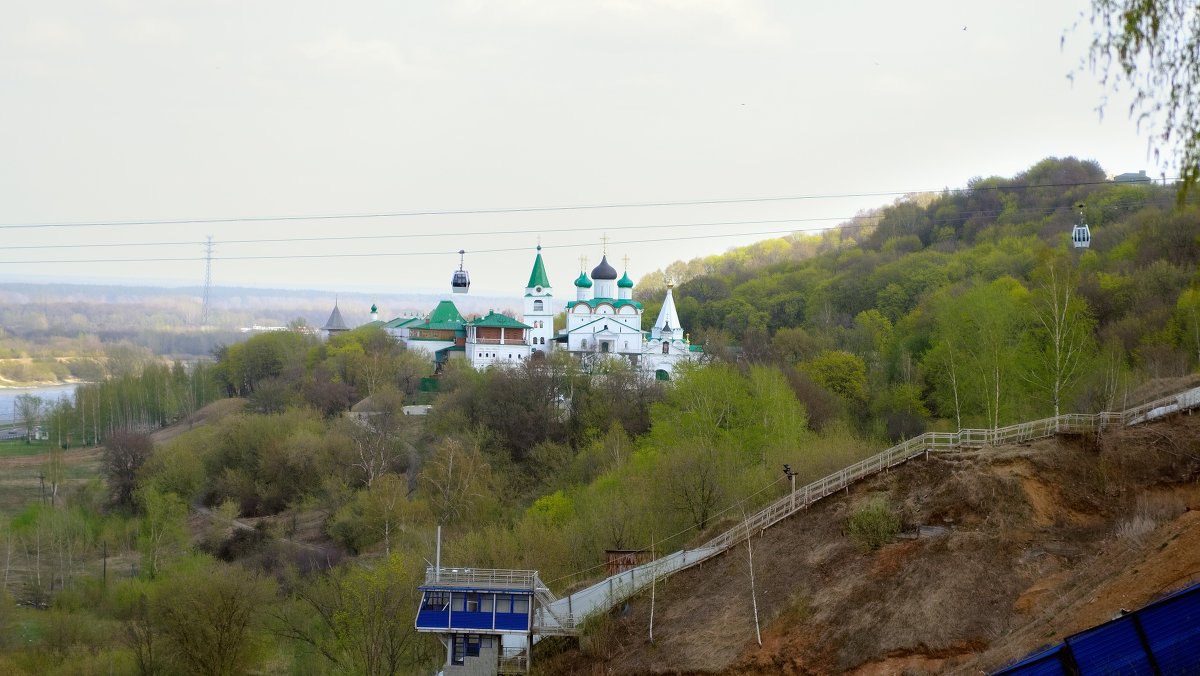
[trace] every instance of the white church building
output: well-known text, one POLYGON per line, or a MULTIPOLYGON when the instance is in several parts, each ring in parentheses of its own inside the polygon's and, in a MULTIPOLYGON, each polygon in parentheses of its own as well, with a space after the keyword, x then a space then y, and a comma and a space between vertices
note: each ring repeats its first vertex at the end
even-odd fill
POLYGON ((691 344, 680 323, 669 283, 662 307, 653 325, 644 330, 643 305, 632 298, 634 283, 625 271, 620 278, 604 254, 600 263, 588 273, 583 270, 575 281, 575 298, 566 302, 566 328, 554 332, 555 301, 539 244, 523 299, 523 316, 519 319, 495 312, 473 320, 465 319, 451 300, 443 300, 428 317, 401 317, 381 325, 392 334, 405 341, 410 349, 428 352, 438 370, 451 359, 465 359, 477 370, 495 365, 516 364, 563 349, 591 368, 606 359, 621 359, 658 379, 672 379, 677 364, 698 359, 703 351, 691 344))

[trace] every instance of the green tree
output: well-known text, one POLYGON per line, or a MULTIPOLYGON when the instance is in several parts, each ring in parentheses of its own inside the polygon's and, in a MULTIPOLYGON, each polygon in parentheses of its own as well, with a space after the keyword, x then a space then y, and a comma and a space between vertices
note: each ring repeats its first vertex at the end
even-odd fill
POLYGON ((40 422, 45 401, 39 396, 27 393, 18 395, 15 399, 17 421, 24 427, 26 443, 32 443, 36 429, 40 422))
POLYGON ((1176 320, 1181 330, 1181 336, 1184 344, 1195 359, 1196 363, 1200 363, 1200 288, 1191 288, 1183 291, 1180 295, 1176 304, 1176 310, 1175 314, 1176 320))
POLYGON ((839 350, 827 350, 808 362, 802 363, 798 367, 824 388, 850 401, 861 402, 866 400, 866 365, 862 357, 851 353, 839 350))
POLYGON ((435 666, 445 654, 437 642, 415 630, 411 616, 422 598, 418 586, 423 582, 424 563, 419 555, 409 552, 392 554, 373 566, 346 567, 299 584, 294 593, 296 604, 279 615, 278 633, 312 647, 341 673, 389 676, 400 673, 415 673, 435 666))
POLYGON ((1101 71, 1102 82, 1131 88, 1135 97, 1131 112, 1137 111, 1138 122, 1157 126, 1160 148, 1178 146, 1177 160, 1181 175, 1180 203, 1200 178, 1200 106, 1195 105, 1200 96, 1200 26, 1195 0, 1092 0, 1091 24, 1096 33, 1090 47, 1090 64, 1101 71))
POLYGON ((162 493, 152 487, 143 487, 136 492, 144 514, 138 538, 138 548, 142 555, 142 567, 146 575, 153 579, 158 576, 168 562, 181 552, 187 542, 188 535, 185 522, 187 514, 187 507, 177 494, 171 493, 162 493))
POLYGON ((952 382, 963 410, 969 410, 981 415, 989 427, 999 427, 1001 418, 1011 414, 1020 404, 1019 389, 1022 342, 1028 292, 1018 281, 1010 277, 1003 277, 988 284, 977 284, 958 296, 944 298, 937 316, 933 339, 934 347, 947 346, 946 351, 931 351, 931 356, 941 356, 944 360, 939 363, 927 358, 926 369, 936 369, 952 363, 955 373, 953 380, 934 379, 943 387, 952 382), (961 367, 956 359, 961 356, 961 367))
POLYGON ((173 571, 166 577, 155 599, 153 620, 161 635, 163 651, 177 673, 212 675, 230 675, 248 673, 257 665, 261 657, 264 634, 262 623, 269 604, 274 597, 274 583, 239 566, 205 562, 201 565, 173 571))

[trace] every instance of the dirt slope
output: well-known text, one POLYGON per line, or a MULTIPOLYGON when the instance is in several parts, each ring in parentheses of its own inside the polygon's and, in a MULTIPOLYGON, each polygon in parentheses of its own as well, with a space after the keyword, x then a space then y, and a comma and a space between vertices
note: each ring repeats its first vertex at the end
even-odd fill
POLYGON ((1064 437, 983 452, 915 461, 863 482, 751 540, 762 643, 757 645, 745 546, 663 582, 655 592, 653 642, 649 642, 650 594, 641 595, 580 642, 583 647, 541 657, 538 669, 544 673, 907 674, 938 673, 982 673, 1111 617, 1122 608, 1133 609, 1200 576, 1200 414, 1092 438, 1064 437), (883 493, 902 514, 906 528, 938 531, 930 537, 900 540, 866 553, 843 534, 845 519, 862 500, 883 493))

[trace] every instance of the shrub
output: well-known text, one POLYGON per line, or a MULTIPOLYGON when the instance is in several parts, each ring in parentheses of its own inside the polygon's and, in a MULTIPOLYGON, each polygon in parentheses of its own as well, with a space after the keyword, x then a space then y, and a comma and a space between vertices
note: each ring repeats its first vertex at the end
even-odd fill
POLYGON ((884 497, 877 495, 870 498, 857 509, 848 519, 848 532, 851 538, 866 549, 875 549, 889 542, 900 530, 901 520, 884 497))

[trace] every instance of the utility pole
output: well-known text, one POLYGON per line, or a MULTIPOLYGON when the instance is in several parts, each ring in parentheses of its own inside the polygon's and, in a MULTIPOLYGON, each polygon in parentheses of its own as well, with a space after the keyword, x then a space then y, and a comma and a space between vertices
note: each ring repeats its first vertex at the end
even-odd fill
POLYGON ((203 297, 200 323, 201 327, 207 327, 209 323, 210 303, 211 275, 211 268, 213 248, 212 236, 209 235, 205 244, 205 278, 203 292, 203 297))

